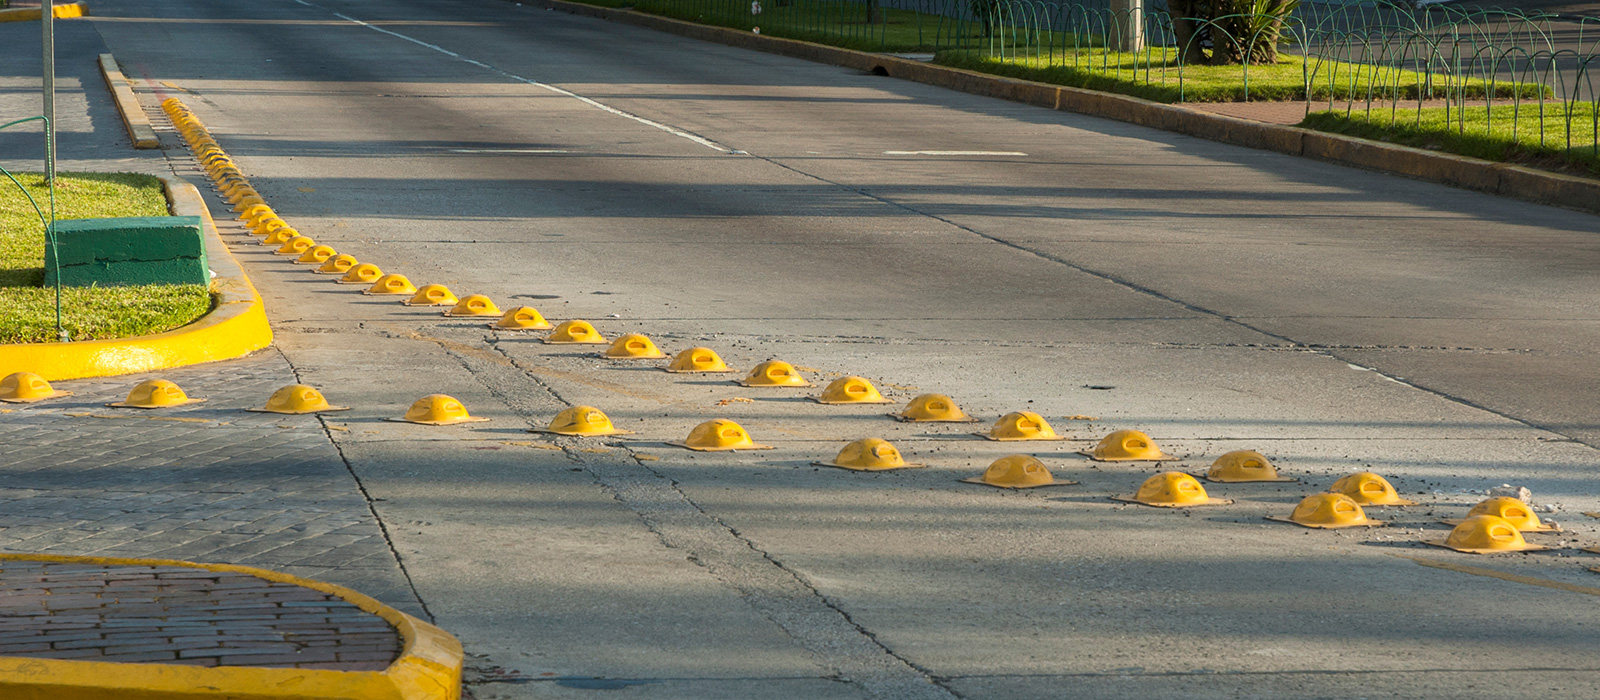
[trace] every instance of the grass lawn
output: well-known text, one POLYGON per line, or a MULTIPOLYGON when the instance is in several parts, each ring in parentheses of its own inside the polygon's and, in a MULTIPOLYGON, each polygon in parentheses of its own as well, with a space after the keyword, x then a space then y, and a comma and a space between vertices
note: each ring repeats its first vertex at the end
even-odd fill
POLYGON ((574 0, 588 4, 607 7, 630 7, 637 11, 704 24, 750 31, 758 26, 764 35, 795 39, 871 52, 931 52, 938 48, 960 43, 979 44, 978 25, 969 21, 959 21, 946 16, 909 10, 879 8, 874 22, 866 22, 865 3, 797 0, 780 5, 779 0, 762 0, 763 12, 757 16, 750 13, 751 0, 705 0, 688 4, 679 0, 574 0))
MULTIPOLYGON (((22 192, 8 179, 0 175, 0 343, 56 341, 54 288, 42 288, 45 237, 43 225, 22 192)), ((74 340, 103 339, 149 334, 183 326, 208 312, 213 304, 208 287, 201 285, 149 285, 124 287, 62 288, 63 325, 74 340)), ((118 173, 59 173, 56 190, 56 215, 58 219, 168 215, 167 205, 160 180, 152 176, 118 173)), ((48 191, 39 172, 16 174, 48 216, 48 191)))
MULTIPOLYGON (((1011 77, 1129 95, 1160 102, 1178 102, 1180 98, 1192 102, 1224 102, 1245 100, 1246 79, 1251 101, 1307 100, 1306 72, 1311 71, 1310 99, 1365 99, 1370 88, 1377 99, 1391 98, 1415 99, 1425 89, 1443 98, 1445 87, 1435 75, 1430 89, 1425 74, 1392 68, 1313 59, 1283 54, 1277 64, 1268 66, 1227 66, 1185 65, 1181 80, 1173 49, 1156 48, 1144 53, 1125 53, 1089 47, 1075 51, 1057 51, 1053 56, 993 58, 983 51, 942 51, 934 59, 943 65, 1011 77)), ((1482 98, 1489 88, 1484 81, 1470 80, 1458 89, 1469 99, 1482 98)), ((1549 92, 1542 85, 1521 84, 1520 90, 1525 97, 1549 92)), ((1517 86, 1505 82, 1494 86, 1498 96, 1510 97, 1517 86)))
POLYGON ((1301 125, 1308 128, 1499 161, 1512 162, 1592 176, 1600 175, 1600 158, 1596 154, 1597 116, 1593 102, 1546 102, 1542 111, 1538 103, 1524 103, 1518 108, 1509 105, 1446 110, 1442 108, 1401 110, 1375 109, 1368 115, 1357 109, 1348 115, 1342 110, 1318 112, 1308 115, 1301 125))

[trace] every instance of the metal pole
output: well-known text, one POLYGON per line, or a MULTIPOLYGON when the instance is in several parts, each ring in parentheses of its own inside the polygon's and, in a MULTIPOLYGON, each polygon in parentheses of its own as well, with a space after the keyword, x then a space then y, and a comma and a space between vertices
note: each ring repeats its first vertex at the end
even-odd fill
POLYGON ((46 119, 46 150, 45 177, 48 182, 53 182, 56 171, 56 132, 54 55, 53 0, 41 0, 41 16, 43 47, 43 115, 46 119))
POLYGON ((1116 24, 1114 36, 1107 37, 1116 50, 1133 53, 1143 51, 1145 47, 1144 26, 1144 0, 1111 0, 1110 7, 1113 20, 1116 24))

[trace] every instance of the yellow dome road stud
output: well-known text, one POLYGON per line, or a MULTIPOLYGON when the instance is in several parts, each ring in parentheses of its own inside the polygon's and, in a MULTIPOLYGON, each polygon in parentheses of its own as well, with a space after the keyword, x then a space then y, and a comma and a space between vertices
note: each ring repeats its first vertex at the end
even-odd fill
MULTIPOLYGON (((247 193, 234 197, 228 199, 236 204, 231 210, 235 213, 239 213, 250 206, 258 204, 265 204, 265 201, 253 189, 249 189, 247 193)), ((243 191, 247 188, 242 188, 238 191, 243 191)))
POLYGON ((343 254, 338 254, 324 261, 322 265, 312 272, 319 274, 343 274, 357 266, 358 262, 354 256, 343 254))
POLYGON ((813 462, 814 465, 833 467, 856 471, 881 471, 906 468, 920 468, 926 464, 906 462, 899 450, 886 440, 875 438, 866 438, 849 443, 843 448, 831 462, 813 462))
POLYGON ((268 215, 274 214, 274 210, 264 204, 250 206, 238 215, 238 220, 252 223, 268 215))
POLYGON ((857 376, 848 376, 833 380, 827 385, 820 395, 811 399, 818 403, 828 405, 855 404, 876 404, 895 403, 884 397, 868 379, 857 376))
POLYGON ((959 481, 1009 489, 1021 489, 1057 486, 1075 485, 1079 482, 1056 480, 1043 463, 1031 455, 1017 454, 1000 458, 992 463, 981 476, 961 480, 959 481))
POLYGON ((746 387, 809 387, 813 385, 806 380, 792 364, 776 360, 759 363, 743 378, 735 382, 746 387))
POLYGON ((1283 477, 1278 474, 1274 465, 1261 453, 1251 450, 1235 450, 1224 454, 1216 459, 1203 477, 1209 481, 1219 483, 1275 482, 1295 482, 1295 478, 1283 477))
POLYGON ((1266 516, 1268 520, 1290 523, 1313 529, 1337 529, 1355 527, 1376 527, 1386 525, 1383 521, 1370 520, 1360 505, 1346 495, 1333 493, 1311 494, 1300 501, 1288 517, 1266 516))
POLYGON ((736 371, 726 365, 720 356, 712 348, 702 347, 694 347, 678 353, 664 370, 670 373, 728 373, 736 371))
POLYGON ((548 336, 542 339, 545 344, 605 344, 605 340, 591 324, 582 320, 570 320, 562 323, 548 336))
POLYGON ((155 379, 142 382, 134 387, 123 402, 109 403, 107 407, 154 409, 172 407, 193 403, 205 402, 205 399, 197 399, 188 397, 185 392, 174 383, 167 380, 155 379))
POLYGON ((403 274, 386 274, 361 293, 368 295, 409 295, 417 293, 417 289, 403 274))
POLYGON ((971 423, 979 421, 964 413, 948 395, 930 393, 914 397, 899 414, 893 414, 894 418, 903 422, 954 422, 971 423))
POLYGON ((0 401, 11 403, 32 403, 48 399, 71 396, 73 392, 57 391, 39 375, 27 372, 17 372, 0 379, 0 401))
POLYGON ((427 284, 416 290, 414 295, 409 299, 401 302, 409 306, 431 306, 454 305, 458 300, 454 293, 444 285, 438 284, 427 284))
POLYGON ((342 284, 370 284, 381 278, 384 274, 378 266, 368 263, 360 263, 349 268, 341 278, 335 282, 342 284))
POLYGON ((1065 439, 1057 435, 1045 419, 1039 413, 1023 411, 1009 413, 1001 417, 987 433, 975 433, 987 439, 997 441, 1056 441, 1065 439))
POLYGON ((525 306, 521 306, 506 311, 499 320, 493 323, 490 327, 497 330, 546 330, 552 327, 536 308, 525 306))
POLYGON ((1403 506, 1416 505, 1416 502, 1401 498, 1394 487, 1380 475, 1370 472, 1358 472, 1342 478, 1335 482, 1327 491, 1347 495, 1362 506, 1382 505, 1403 506))
POLYGON ((1110 462, 1123 461, 1167 461, 1178 459, 1164 454, 1161 450, 1147 434, 1136 430, 1117 430, 1106 436, 1091 450, 1078 452, 1096 461, 1110 462))
POLYGON ((427 425, 452 425, 456 424, 488 421, 490 419, 471 416, 461 402, 450 396, 443 394, 432 394, 417 400, 402 417, 385 419, 394 422, 406 422, 427 425))
POLYGON ((487 295, 473 294, 461 299, 450 309, 445 311, 443 315, 449 317, 496 316, 501 315, 501 311, 487 295))
POLYGON ((1232 504, 1231 500, 1209 497, 1204 488, 1191 474, 1173 471, 1157 474, 1144 481, 1134 495, 1127 497, 1112 497, 1112 500, 1134 503, 1155 507, 1176 508, 1232 504))
POLYGON ((282 256, 299 256, 304 254, 316 245, 315 241, 307 236, 301 235, 290 239, 283 244, 274 254, 282 256))
POLYGON ((1423 541, 1428 545, 1446 548, 1460 552, 1478 554, 1546 550, 1545 546, 1528 543, 1518 529, 1510 522, 1496 515, 1473 515, 1455 526, 1446 539, 1423 541))
POLYGON ((293 262, 296 264, 321 264, 334 257, 338 253, 331 246, 323 245, 315 245, 308 249, 299 257, 293 262))
MULTIPOLYGON (((1493 497, 1485 500, 1475 505, 1468 513, 1468 517, 1479 515, 1493 515, 1504 519, 1509 522, 1521 532, 1561 532, 1561 527, 1543 523, 1528 505, 1517 498, 1509 497, 1493 497)), ((1458 525, 1465 520, 1442 520, 1445 524, 1458 525)))
POLYGON ((282 414, 304 414, 351 410, 347 407, 330 405, 320 391, 308 385, 295 384, 280 388, 271 395, 263 408, 245 409, 252 412, 262 412, 282 414))
POLYGON ((280 246, 302 235, 296 230, 286 226, 282 226, 274 229, 261 240, 259 245, 266 246, 280 246))
POLYGON ((609 417, 599 409, 591 406, 576 406, 562 411, 553 418, 546 428, 531 428, 529 432, 544 433, 572 436, 600 436, 633 434, 629 431, 617 429, 609 417))
POLYGON ((601 356, 608 358, 622 360, 649 359, 659 359, 665 357, 649 337, 641 334, 627 334, 616 339, 601 356))
POLYGON ((251 227, 251 234, 260 236, 269 236, 281 230, 290 228, 286 222, 274 214, 261 217, 254 226, 251 227))
POLYGON ((753 442, 747 431, 736 422, 724 419, 713 419, 700 424, 693 429, 685 441, 666 443, 696 451, 709 451, 766 450, 775 448, 753 442))

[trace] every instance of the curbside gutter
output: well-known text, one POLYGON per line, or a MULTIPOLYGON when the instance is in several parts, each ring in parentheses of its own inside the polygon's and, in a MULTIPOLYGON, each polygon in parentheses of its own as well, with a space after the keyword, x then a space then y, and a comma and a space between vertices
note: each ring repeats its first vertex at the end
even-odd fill
MULTIPOLYGON (((0 10, 0 22, 8 22, 38 20, 42 18, 42 8, 18 8, 12 9, 0 10)), ((52 16, 59 19, 76 18, 88 16, 88 7, 82 3, 74 3, 62 5, 52 5, 52 16)))
POLYGON ((215 275, 211 289, 217 302, 210 312, 188 325, 158 334, 110 340, 0 345, 0 372, 29 371, 51 381, 125 374, 170 368, 241 357, 272 344, 272 333, 260 296, 217 233, 214 222, 196 186, 176 177, 162 177, 172 215, 201 217, 208 263, 215 275))
POLYGON ((148 117, 141 108, 129 82, 119 67, 112 54, 99 54, 98 61, 101 73, 121 117, 130 139, 135 149, 150 149, 159 148, 159 140, 148 117))
POLYGON ((100 565, 174 566, 250 575, 271 581, 292 584, 337 596, 390 623, 404 641, 400 656, 383 672, 256 667, 206 667, 174 664, 85 661, 0 656, 0 696, 17 700, 367 700, 460 700, 463 651, 459 641, 443 630, 348 588, 278 572, 237 565, 205 564, 171 560, 65 556, 37 554, 0 554, 0 560, 48 561, 100 565))
POLYGON ((1295 127, 1252 121, 1129 96, 999 76, 896 57, 694 23, 623 9, 608 8, 561 0, 529 0, 539 6, 737 47, 846 67, 974 94, 1121 121, 1226 143, 1326 161, 1543 204, 1550 204, 1600 214, 1600 180, 1295 127))

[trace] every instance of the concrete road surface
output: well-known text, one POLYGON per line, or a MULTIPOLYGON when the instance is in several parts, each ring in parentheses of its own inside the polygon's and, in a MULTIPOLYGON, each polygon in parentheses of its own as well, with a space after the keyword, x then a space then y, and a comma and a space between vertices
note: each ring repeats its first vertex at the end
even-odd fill
POLYGON ((326 431, 368 496, 422 607, 467 645, 474 698, 1501 698, 1591 698, 1600 692, 1600 558, 1578 549, 1595 545, 1600 403, 1596 217, 688 40, 504 1, 130 0, 97 8, 92 23, 152 104, 175 95, 195 110, 271 203, 301 233, 411 279, 595 323, 605 335, 646 332, 669 353, 707 344, 740 370, 774 357, 800 365, 814 383, 865 375, 899 403, 924 392, 948 393, 983 424, 901 424, 884 416, 899 406, 821 406, 805 399, 817 389, 761 389, 594 357, 595 347, 556 346, 334 284, 226 229, 264 296, 294 374, 355 411, 325 417, 326 431), (1566 532, 1529 537, 1556 550, 1479 557, 1427 547, 1492 486, 1525 485, 1566 532), (1209 486, 1232 505, 1172 511, 1111 501, 1162 469, 1202 470, 1221 452, 1260 449, 1298 483, 1209 486), (1377 470, 1420 506, 1371 508, 1390 527, 1328 533, 1267 521, 1344 473, 1377 470), (964 483, 998 456, 1031 453, 1077 486, 1010 492, 964 483), (887 437, 926 469, 866 474, 812 466, 855 438, 887 437), (1145 429, 1182 463, 1097 464, 1075 453, 1115 428, 1145 429), (664 444, 716 416, 737 420, 774 451, 698 454, 664 444), (633 436, 579 440, 524 432, 579 403, 600 407, 633 436), (434 391, 455 395, 487 423, 437 429, 384 421, 434 391), (1012 410, 1037 410, 1071 441, 997 444, 970 435, 1012 410))

